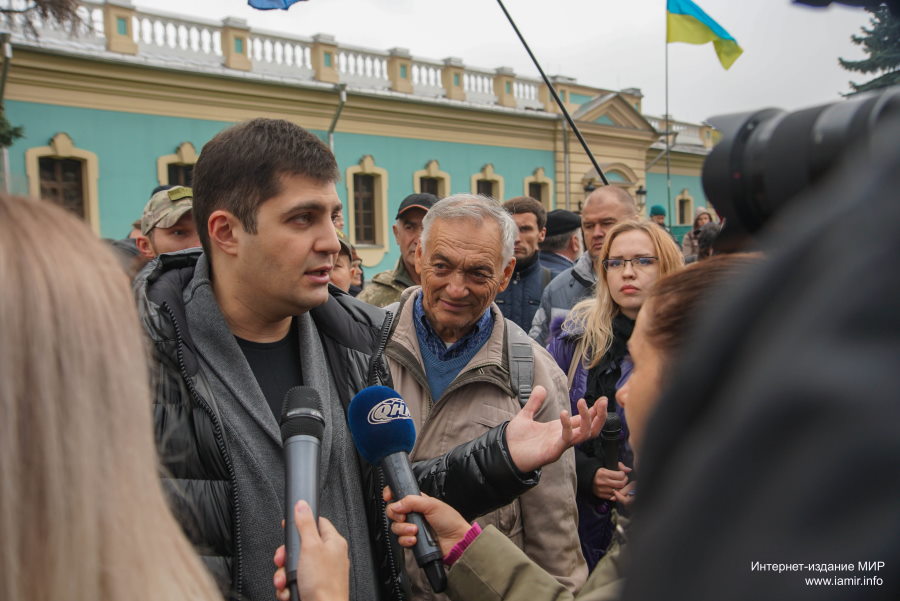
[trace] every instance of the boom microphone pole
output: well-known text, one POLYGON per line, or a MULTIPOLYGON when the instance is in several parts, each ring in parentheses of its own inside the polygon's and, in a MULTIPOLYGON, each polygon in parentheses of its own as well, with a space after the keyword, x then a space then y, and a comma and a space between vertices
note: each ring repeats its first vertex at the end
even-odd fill
POLYGON ((561 110, 569 125, 572 129, 598 174, 604 185, 609 185, 608 181, 578 128, 563 104, 554 87, 544 72, 542 68, 501 0, 496 0, 539 72, 555 101, 561 110))

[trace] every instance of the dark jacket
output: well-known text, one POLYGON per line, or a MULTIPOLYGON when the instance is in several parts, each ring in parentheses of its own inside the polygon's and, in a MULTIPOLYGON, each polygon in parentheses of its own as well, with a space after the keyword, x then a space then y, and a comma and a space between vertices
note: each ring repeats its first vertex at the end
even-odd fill
MULTIPOLYGON (((154 412, 155 431, 164 472, 163 483, 181 525, 224 592, 240 595, 242 560, 242 516, 235 485, 235 474, 216 402, 204 371, 205 359, 199 356, 188 330, 182 293, 191 281, 200 250, 161 256, 137 277, 135 283, 141 319, 153 345, 155 389, 154 412)), ((393 317, 330 286, 331 296, 326 304, 311 310, 329 364, 342 367, 331 371, 344 409, 354 395, 367 385, 392 383, 381 356, 393 317)), ((477 439, 433 460, 414 463, 413 469, 422 490, 441 499, 445 490, 484 489, 466 498, 468 504, 460 509, 464 514, 476 516, 506 504, 531 486, 536 473, 515 480, 520 487, 509 486, 510 477, 502 478, 509 488, 498 491, 489 484, 495 480, 492 470, 512 470, 505 443, 505 423, 477 439)), ((383 599, 408 599, 402 554, 389 532, 381 494, 385 481, 381 471, 359 459, 370 535, 383 599)))
POLYGON ((584 253, 571 268, 562 272, 547 285, 541 297, 540 306, 536 312, 528 330, 529 336, 543 346, 547 345, 549 341, 549 327, 552 320, 561 317, 565 317, 576 303, 593 294, 596 281, 596 275, 591 257, 588 253, 584 253))
MULTIPOLYGON (((551 339, 547 349, 561 369, 569 375, 569 398, 573 415, 577 410, 577 401, 583 397, 591 407, 601 395, 611 400, 607 410, 614 409, 621 421, 618 449, 618 460, 631 468, 634 464, 633 453, 628 442, 629 430, 623 409, 615 401, 616 386, 626 368, 627 343, 635 323, 620 313, 613 323, 614 339, 610 349, 596 367, 588 369, 582 359, 583 355, 575 356, 582 336, 581 332, 567 332, 562 329, 563 318, 556 318, 551 325, 551 339)), ((611 520, 611 514, 615 504, 598 498, 593 494, 593 478, 598 469, 604 467, 602 436, 582 443, 575 448, 576 470, 578 485, 577 501, 579 513, 578 528, 582 551, 591 571, 605 554, 613 535, 614 526, 611 520)))
POLYGON ((551 276, 554 278, 563 271, 570 268, 574 265, 574 262, 562 255, 551 251, 539 250, 539 260, 542 265, 551 271, 551 276))
POLYGON ((542 265, 535 253, 529 263, 521 266, 517 264, 509 285, 505 290, 497 294, 495 301, 503 316, 515 323, 525 331, 530 329, 533 317, 540 304, 542 292, 552 278, 550 270, 542 265))

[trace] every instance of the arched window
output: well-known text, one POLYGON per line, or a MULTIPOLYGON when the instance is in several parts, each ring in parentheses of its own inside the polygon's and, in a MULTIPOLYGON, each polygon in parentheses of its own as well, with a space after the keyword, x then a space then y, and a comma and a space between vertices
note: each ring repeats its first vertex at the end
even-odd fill
POLYGON ((676 197, 678 212, 678 224, 685 225, 690 225, 693 223, 694 203, 693 198, 687 189, 683 189, 680 194, 676 197))
POLYGON ((198 156, 192 142, 182 142, 173 154, 161 156, 157 160, 157 176, 159 185, 181 185, 190 187, 192 183, 192 175, 194 164, 198 161, 198 156))
POLYGON ((29 186, 29 194, 58 204, 72 211, 91 225, 95 232, 99 232, 98 186, 99 172, 99 164, 96 154, 76 147, 68 134, 61 132, 51 138, 48 146, 26 149, 26 170, 29 186))
POLYGON ((479 173, 475 174, 471 177, 471 192, 474 194, 481 194, 495 199, 502 202, 504 195, 504 181, 503 177, 495 173, 493 165, 489 163, 484 166, 479 173))
POLYGON ((553 181, 545 175, 545 171, 543 167, 539 167, 534 170, 531 176, 525 178, 523 184, 524 194, 540 201, 548 211, 553 209, 553 181))
POLYGON ((386 170, 375 166, 373 156, 365 155, 356 166, 349 167, 346 171, 346 180, 348 205, 347 218, 350 240, 355 246, 362 260, 364 266, 373 266, 379 263, 388 250, 389 232, 387 203, 388 195, 388 175, 386 170))
POLYGON ((413 190, 417 193, 429 193, 433 194, 440 199, 450 194, 450 177, 448 173, 441 171, 437 160, 430 160, 426 165, 425 169, 414 172, 413 177, 413 190))

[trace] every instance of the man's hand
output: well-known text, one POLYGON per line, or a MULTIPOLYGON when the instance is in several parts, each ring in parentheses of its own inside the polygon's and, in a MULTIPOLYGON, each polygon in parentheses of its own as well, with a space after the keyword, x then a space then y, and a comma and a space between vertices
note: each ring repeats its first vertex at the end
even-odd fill
MULTIPOLYGON (((294 518, 301 542, 300 557, 297 568, 297 580, 299 596, 303 601, 343 601, 349 599, 349 562, 347 542, 326 518, 320 516, 318 531, 310 508, 307 502, 300 500, 294 508, 294 518)), ((274 561, 277 568, 273 580, 276 591, 276 597, 281 601, 289 601, 290 597, 284 565, 285 561, 285 547, 281 546, 276 550, 274 561)))
POLYGON ((595 473, 593 481, 593 492, 598 498, 615 502, 617 499, 615 492, 625 487, 628 482, 627 474, 633 470, 619 461, 619 471, 614 471, 603 468, 599 468, 595 473))
POLYGON ((385 487, 383 491, 383 498, 388 504, 386 510, 387 516, 392 520, 391 529, 393 533, 397 535, 399 544, 404 547, 412 547, 416 544, 417 526, 406 522, 406 514, 413 512, 420 513, 428 523, 433 531, 442 553, 446 557, 455 545, 464 538, 471 526, 455 509, 440 500, 424 495, 409 495, 394 503, 390 503, 392 496, 389 487, 385 487))
POLYGON ((520 471, 527 473, 554 462, 570 447, 598 435, 606 415, 606 399, 602 396, 589 410, 584 399, 578 401, 579 416, 571 417, 568 411, 562 411, 559 420, 548 422, 535 422, 534 417, 548 394, 543 386, 536 386, 526 404, 510 422, 506 430, 506 442, 513 461, 520 471))

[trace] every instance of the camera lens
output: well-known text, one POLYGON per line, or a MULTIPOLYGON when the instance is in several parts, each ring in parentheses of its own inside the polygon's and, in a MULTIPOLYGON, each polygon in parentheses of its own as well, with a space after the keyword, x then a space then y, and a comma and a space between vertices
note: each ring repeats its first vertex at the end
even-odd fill
POLYGON ((725 221, 725 227, 717 244, 719 250, 728 251, 747 247, 747 241, 792 199, 831 170, 846 152, 866 152, 865 141, 884 118, 894 111, 900 111, 900 89, 890 89, 858 96, 848 100, 789 113, 778 109, 765 109, 751 112, 714 117, 708 121, 722 133, 722 139, 706 158, 702 177, 705 194, 725 221))

